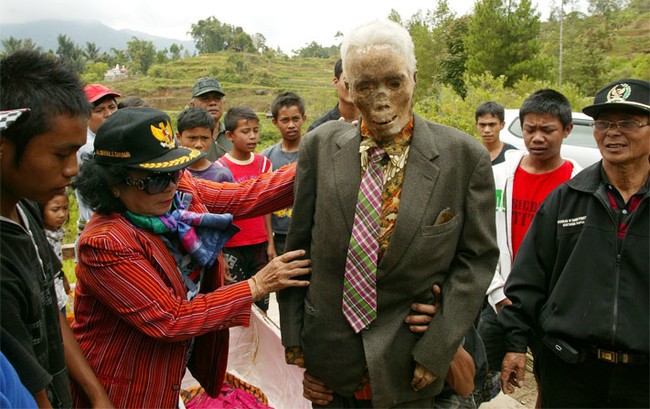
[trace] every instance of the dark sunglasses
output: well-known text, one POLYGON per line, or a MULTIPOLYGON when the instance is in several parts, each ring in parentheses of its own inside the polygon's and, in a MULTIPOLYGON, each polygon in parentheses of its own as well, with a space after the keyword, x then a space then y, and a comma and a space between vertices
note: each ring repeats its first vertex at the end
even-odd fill
POLYGON ((161 193, 168 187, 171 182, 177 185, 181 175, 181 170, 173 172, 155 172, 150 176, 146 178, 133 178, 129 176, 125 180, 125 185, 135 187, 139 190, 143 190, 150 195, 161 193))

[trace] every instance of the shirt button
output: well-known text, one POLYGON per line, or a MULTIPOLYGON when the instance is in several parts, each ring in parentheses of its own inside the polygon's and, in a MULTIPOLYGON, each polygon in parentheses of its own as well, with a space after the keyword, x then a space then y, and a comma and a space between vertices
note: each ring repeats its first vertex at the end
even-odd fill
POLYGON ((622 214, 628 214, 628 211, 625 209, 623 209, 622 212, 622 214))
POLYGON ((180 390, 180 386, 177 384, 176 384, 172 386, 172 390, 176 391, 180 390))

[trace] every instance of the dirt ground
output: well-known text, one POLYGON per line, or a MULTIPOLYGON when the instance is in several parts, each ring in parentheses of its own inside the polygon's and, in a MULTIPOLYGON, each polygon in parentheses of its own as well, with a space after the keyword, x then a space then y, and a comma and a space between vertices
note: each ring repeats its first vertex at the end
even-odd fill
POLYGON ((537 397, 537 386, 532 373, 526 373, 526 380, 523 388, 518 389, 510 396, 517 401, 523 405, 528 409, 534 409, 537 397))
POLYGON ((529 371, 527 371, 523 388, 516 388, 514 393, 510 395, 505 395, 501 393, 489 402, 485 403, 480 406, 480 409, 534 409, 537 397, 537 386, 533 374, 529 371))

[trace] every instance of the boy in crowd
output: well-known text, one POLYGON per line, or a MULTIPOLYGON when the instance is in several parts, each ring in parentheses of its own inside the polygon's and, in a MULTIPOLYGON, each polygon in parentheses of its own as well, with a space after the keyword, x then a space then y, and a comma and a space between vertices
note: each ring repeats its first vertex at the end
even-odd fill
MULTIPOLYGON (((485 306, 481 312, 478 329, 485 346, 492 378, 494 380, 500 375, 501 363, 505 354, 505 335, 501 326, 497 320, 497 315, 504 306, 511 303, 504 293, 504 284, 510 273, 513 260, 539 206, 551 191, 577 174, 582 168, 574 160, 560 157, 561 142, 572 132, 572 108, 566 97, 555 90, 545 89, 534 93, 525 99, 520 108, 519 113, 526 151, 516 149, 507 151, 503 162, 493 167, 497 200, 496 214, 497 236, 500 252, 499 262, 493 279, 486 293, 489 305, 485 306)), ((537 346, 531 345, 533 353, 537 346)))
MULTIPOLYGON (((278 169, 283 166, 297 161, 299 147, 302 135, 302 127, 306 120, 304 100, 298 95, 288 91, 276 97, 271 106, 272 121, 281 133, 282 141, 264 150, 261 154, 268 157, 272 164, 273 170, 278 169)), ((274 246, 277 255, 283 254, 292 211, 292 207, 272 213, 272 226, 274 246)))
POLYGON ((0 111, 28 108, 17 122, 15 114, 2 113, 0 117, 0 256, 0 321, 2 329, 2 350, 17 371, 23 383, 34 397, 39 407, 72 407, 69 378, 81 388, 95 407, 112 407, 110 400, 88 364, 66 320, 57 305, 53 276, 61 267, 61 263, 53 252, 45 236, 39 209, 35 202, 45 202, 58 193, 64 193, 78 171, 76 152, 85 142, 89 107, 78 77, 60 60, 45 54, 33 51, 18 51, 3 58, 0 62, 0 111), (8 349, 9 342, 23 347, 8 349))
POLYGON ((516 149, 516 147, 510 144, 500 141, 500 132, 504 129, 505 123, 505 112, 503 106, 493 101, 488 101, 478 106, 475 112, 476 127, 482 142, 489 152, 493 166, 497 164, 502 163, 505 159, 505 152, 512 149, 516 149))
MULTIPOLYGON (((207 153, 210 149, 213 140, 212 136, 215 126, 214 118, 205 109, 197 107, 189 107, 181 112, 178 117, 177 124, 177 138, 181 146, 198 150, 207 153)), ((210 161, 205 157, 185 168, 190 171, 194 177, 210 180, 216 182, 234 182, 233 176, 228 167, 220 166, 210 161)))
MULTIPOLYGON (((94 142, 96 133, 99 128, 118 108, 116 99, 122 95, 112 90, 105 86, 100 84, 90 84, 84 87, 84 91, 91 110, 87 123, 87 130, 86 143, 77 151, 77 157, 79 164, 83 161, 86 154, 92 154, 94 149, 94 142)), ((78 235, 79 235, 92 215, 92 211, 88 206, 80 195, 75 191, 78 204, 78 212, 79 216, 77 221, 78 235)))
MULTIPOLYGON (((257 115, 250 107, 233 107, 227 112, 224 122, 227 137, 233 143, 233 148, 215 162, 229 169, 237 183, 253 178, 270 171, 272 166, 269 159, 255 152, 259 138, 259 119, 257 115)), ((232 237, 225 246, 223 250, 224 257, 230 270, 231 278, 235 281, 242 281, 250 278, 266 265, 268 261, 276 256, 271 229, 271 214, 264 216, 250 218, 236 221, 236 225, 242 230, 232 237)), ((264 311, 268 311, 269 301, 269 296, 255 303, 264 311)))

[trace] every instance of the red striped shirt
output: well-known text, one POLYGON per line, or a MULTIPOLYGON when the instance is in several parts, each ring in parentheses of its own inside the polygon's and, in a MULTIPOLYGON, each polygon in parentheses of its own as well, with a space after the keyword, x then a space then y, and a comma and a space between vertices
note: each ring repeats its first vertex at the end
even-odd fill
MULTIPOLYGON (((206 272, 202 285, 202 293, 191 301, 186 300, 186 290, 173 258, 162 240, 152 233, 136 228, 120 215, 96 215, 89 222, 79 240, 79 259, 76 272, 78 280, 75 291, 75 317, 73 331, 88 361, 116 407, 176 407, 191 340, 195 338, 192 361, 187 365, 210 394, 217 393, 223 381, 228 347, 227 339, 229 326, 248 325, 252 300, 248 284, 244 282, 223 286, 223 261, 221 254, 214 266, 206 272)), ((218 183, 195 179, 185 172, 179 183, 179 190, 193 194, 189 211, 231 213, 237 218, 265 214, 292 206, 295 163, 277 171, 240 184, 218 183)), ((73 387, 75 407, 90 407, 89 403, 80 391, 73 387)))

